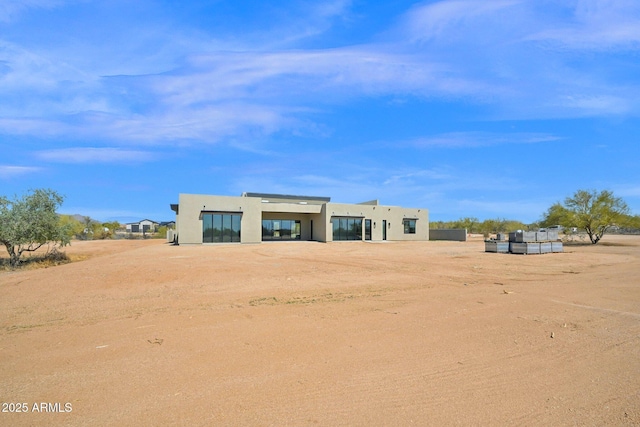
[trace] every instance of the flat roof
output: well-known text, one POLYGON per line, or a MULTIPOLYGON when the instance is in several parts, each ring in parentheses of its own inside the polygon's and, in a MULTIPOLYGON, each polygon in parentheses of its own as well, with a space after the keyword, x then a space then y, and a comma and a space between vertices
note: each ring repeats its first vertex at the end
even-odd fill
POLYGON ((244 197, 252 197, 266 199, 300 200, 314 201, 327 203, 331 201, 330 197, 309 196, 291 195, 280 194, 260 193, 245 192, 241 195, 244 197))

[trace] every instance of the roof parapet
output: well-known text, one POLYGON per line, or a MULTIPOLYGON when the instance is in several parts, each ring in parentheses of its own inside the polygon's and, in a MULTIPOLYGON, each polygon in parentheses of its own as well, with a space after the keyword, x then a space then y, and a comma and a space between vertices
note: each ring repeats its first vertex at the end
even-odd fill
POLYGON ((264 200, 274 201, 293 202, 314 202, 329 203, 332 199, 329 197, 308 196, 296 195, 275 194, 267 193, 261 193, 243 192, 241 197, 249 197, 260 198, 264 200))

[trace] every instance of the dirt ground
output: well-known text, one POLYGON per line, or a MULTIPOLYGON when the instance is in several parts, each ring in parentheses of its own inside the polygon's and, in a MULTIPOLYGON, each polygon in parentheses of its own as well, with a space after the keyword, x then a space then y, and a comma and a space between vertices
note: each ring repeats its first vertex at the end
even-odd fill
POLYGON ((310 242, 267 243, 254 245, 172 246, 158 240, 74 242, 66 251, 88 259, 52 268, 0 272, 0 426, 155 426, 160 425, 221 426, 508 425, 573 426, 640 425, 640 236, 606 236, 599 245, 565 246, 565 254, 519 255, 485 253, 482 239, 463 242, 314 243, 310 242))

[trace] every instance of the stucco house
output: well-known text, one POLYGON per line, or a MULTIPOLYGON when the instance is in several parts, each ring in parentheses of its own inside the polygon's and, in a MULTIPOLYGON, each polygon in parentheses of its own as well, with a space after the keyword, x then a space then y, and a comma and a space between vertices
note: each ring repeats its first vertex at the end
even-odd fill
POLYGON ((145 219, 138 222, 130 223, 126 223, 126 231, 130 233, 140 233, 153 232, 157 231, 159 223, 148 219, 145 219))
POLYGON ((428 210, 423 208, 410 208, 380 205, 377 200, 355 204, 332 203, 329 197, 320 197, 257 193, 244 193, 239 197, 190 194, 179 194, 179 203, 170 205, 176 216, 176 229, 168 238, 178 244, 241 243, 257 243, 269 241, 317 241, 321 242, 344 241, 375 241, 394 240, 425 241, 429 239, 428 210))

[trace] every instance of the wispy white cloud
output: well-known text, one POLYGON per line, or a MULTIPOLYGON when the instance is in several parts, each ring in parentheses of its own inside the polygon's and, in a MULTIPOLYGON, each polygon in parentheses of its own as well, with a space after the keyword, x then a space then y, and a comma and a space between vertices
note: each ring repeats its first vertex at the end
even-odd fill
POLYGON ((425 90, 431 93, 455 90, 455 79, 445 79, 446 69, 436 63, 429 63, 410 54, 390 52, 374 46, 362 46, 320 50, 222 53, 196 56, 189 59, 183 70, 154 77, 148 80, 152 90, 168 103, 181 106, 233 99, 255 100, 259 102, 281 96, 282 102, 300 101, 301 97, 312 97, 313 101, 344 99, 350 96, 366 93, 374 95, 397 92, 412 93, 425 90))
MULTIPOLYGON (((390 96, 467 101, 488 106, 486 115, 501 118, 537 118, 640 114, 640 88, 635 81, 617 79, 618 69, 607 68, 597 60, 601 45, 631 46, 638 41, 637 24, 640 20, 640 6, 631 0, 609 1, 601 0, 556 2, 525 0, 445 0, 418 4, 401 17, 394 34, 383 41, 329 48, 305 49, 302 43, 295 49, 283 42, 282 32, 265 35, 265 41, 256 48, 238 34, 235 43, 220 43, 216 36, 201 33, 144 31, 144 44, 125 48, 126 52, 106 56, 101 49, 89 49, 90 43, 78 50, 75 42, 53 47, 54 51, 28 49, 17 42, 0 41, 0 97, 8 102, 0 103, 0 133, 136 141, 144 145, 180 140, 212 142, 236 138, 250 139, 279 132, 312 132, 322 110, 357 99, 390 96), (554 50, 554 43, 564 48, 593 47, 595 57, 577 67, 554 50), (159 54, 137 59, 138 50, 151 46, 162 46, 175 35, 178 40, 159 54), (588 43, 592 33, 604 41, 598 45, 588 43), (592 72, 591 63, 605 68, 599 73, 592 72)), ((305 15, 311 7, 316 13, 305 19, 306 33, 294 22, 280 21, 291 36, 325 31, 337 20, 350 18, 352 2, 336 0, 311 4, 290 13, 305 15)), ((425 139, 423 145, 474 146, 493 144, 490 137, 445 135, 439 140, 425 139)), ((54 7, 58 2, 28 2, 27 7, 54 7)), ((139 40, 132 32, 142 30, 130 28, 121 37, 139 40)))
POLYGON ((604 50, 613 49, 640 49, 640 3, 634 0, 577 0, 574 4, 570 20, 553 26, 544 26, 539 31, 529 35, 527 39, 551 42, 562 48, 583 50, 588 49, 604 50))
POLYGON ((639 114, 640 104, 637 100, 640 89, 634 79, 626 76, 624 70, 636 67, 632 62, 623 61, 616 66, 609 66, 597 57, 622 48, 639 48, 640 24, 640 3, 631 0, 615 1, 596 0, 556 1, 512 0, 489 0, 480 2, 469 0, 448 0, 420 4, 407 12, 398 31, 400 40, 415 44, 430 60, 448 65, 451 76, 475 89, 464 94, 465 98, 494 107, 499 117, 521 118, 576 117, 621 114, 639 114), (593 57, 584 56, 585 51, 592 51, 593 57))
POLYGON ((483 1, 467 0, 443 0, 419 4, 410 10, 402 21, 402 28, 412 42, 437 42, 449 45, 461 43, 468 45, 476 45, 491 41, 505 44, 520 43, 524 41, 544 41, 554 43, 559 47, 571 49, 640 48, 640 3, 634 0, 487 0, 483 1))
POLYGON ((295 129, 295 118, 288 118, 284 111, 280 111, 278 106, 273 107, 248 104, 223 104, 204 108, 184 109, 169 108, 165 111, 143 114, 108 114, 90 111, 82 114, 45 119, 25 118, 0 119, 0 133, 19 135, 30 135, 54 137, 64 136, 71 142, 88 139, 104 141, 131 141, 141 145, 159 145, 179 143, 180 141, 217 142, 224 138, 231 138, 235 136, 249 137, 254 133, 261 135, 269 134, 285 128, 295 129))
POLYGON ((32 49, 27 48, 16 43, 0 38, 0 60, 3 64, 3 71, 0 75, 0 90, 12 93, 26 89, 42 95, 42 91, 61 89, 64 84, 68 85, 73 82, 84 81, 90 79, 97 80, 99 76, 94 76, 66 62, 45 53, 39 53, 32 49))
POLYGON ((303 188, 308 195, 321 196, 330 196, 334 202, 356 203, 373 199, 379 199, 381 203, 390 205, 403 204, 418 207, 429 207, 438 206, 444 203, 450 204, 455 195, 465 197, 473 193, 484 194, 489 193, 498 195, 516 191, 522 187, 522 183, 513 177, 502 174, 498 175, 493 170, 481 171, 473 171, 453 166, 441 165, 435 168, 423 169, 416 167, 371 167, 365 168, 351 167, 346 171, 327 173, 302 173, 298 171, 256 168, 245 173, 232 183, 231 187, 238 194, 244 191, 290 194, 299 194, 303 188))
POLYGON ((449 180, 453 178, 450 171, 443 170, 445 169, 440 167, 440 170, 436 169, 407 171, 392 175, 383 182, 383 186, 392 185, 396 186, 400 185, 404 186, 409 185, 414 185, 419 181, 434 181, 449 180))
POLYGON ((470 148, 491 146, 509 144, 531 144, 551 142, 561 140, 561 137, 548 134, 536 133, 502 133, 480 132, 453 132, 415 139, 408 142, 411 146, 422 148, 470 148))
POLYGON ((46 150, 36 152, 35 155, 40 159, 46 161, 62 163, 135 163, 152 161, 157 159, 158 155, 152 152, 114 148, 73 147, 69 148, 46 150))
POLYGON ((250 175, 243 175, 232 185, 236 192, 250 191, 285 194, 300 194, 301 189, 305 188, 305 195, 331 197, 333 202, 358 203, 378 197, 383 198, 384 194, 365 177, 352 175, 347 178, 340 176, 333 176, 309 173, 293 174, 286 176, 279 176, 272 172, 268 177, 259 175, 259 170, 250 175))
POLYGON ((38 172, 42 170, 40 167, 26 166, 0 165, 0 179, 6 179, 20 177, 26 175, 32 174, 38 172))
POLYGON ((625 96, 619 96, 604 94, 587 94, 569 95, 560 99, 560 105, 564 107, 568 107, 595 115, 601 115, 605 112, 608 112, 608 115, 623 114, 629 111, 633 108, 633 101, 625 96))
POLYGON ((486 23, 487 19, 493 21, 514 5, 520 4, 523 0, 486 0, 482 1, 468 0, 447 0, 420 4, 411 9, 406 15, 402 22, 403 31, 407 32, 410 42, 423 42, 441 38, 449 40, 453 34, 455 40, 467 37, 466 29, 477 24, 479 19, 486 23), (459 31, 463 32, 456 36, 459 31))
POLYGON ((0 0, 0 21, 9 22, 19 17, 23 13, 32 9, 52 9, 65 3, 65 0, 0 0))
POLYGON ((21 111, 5 111, 11 118, 0 119, 0 131, 7 133, 25 133, 70 134, 80 137, 118 138, 127 140, 156 141, 187 139, 209 142, 222 138, 256 132, 268 134, 285 129, 290 131, 301 128, 303 120, 311 111, 305 104, 312 100, 321 104, 360 94, 413 93, 426 90, 430 92, 452 92, 473 90, 452 79, 437 79, 444 72, 433 66, 418 63, 411 56, 348 48, 325 51, 219 54, 191 58, 183 70, 166 74, 101 80, 99 87, 89 90, 96 98, 91 98, 84 92, 88 87, 71 88, 65 99, 52 100, 28 111, 36 117, 20 117, 21 111), (131 105, 124 106, 129 93, 135 93, 150 105, 141 111, 131 111, 131 105), (39 110, 49 108, 49 114, 39 110), (107 99, 109 91, 115 92, 107 99))
POLYGON ((41 137, 44 136, 46 137, 59 135, 72 130, 71 127, 52 118, 0 118, 0 133, 3 133, 11 135, 37 135, 41 137))
POLYGON ((302 3, 302 7, 294 12, 286 18, 286 22, 280 22, 276 19, 275 25, 269 29, 269 34, 266 35, 266 39, 271 40, 270 47, 281 46, 289 46, 325 33, 332 28, 335 23, 349 20, 351 15, 350 9, 353 2, 352 0, 330 0, 328 1, 317 1, 306 3, 302 3))

